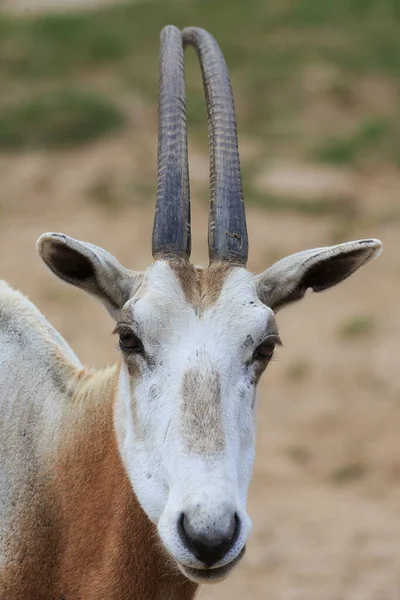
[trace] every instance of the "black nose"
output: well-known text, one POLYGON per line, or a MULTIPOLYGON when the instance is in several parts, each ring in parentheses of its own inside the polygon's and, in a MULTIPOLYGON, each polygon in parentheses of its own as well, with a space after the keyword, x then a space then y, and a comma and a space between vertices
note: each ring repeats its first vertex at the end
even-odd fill
POLYGON ((239 536, 240 528, 240 520, 236 513, 228 520, 227 525, 221 530, 204 530, 200 531, 193 526, 188 516, 182 513, 178 526, 181 539, 185 545, 194 555, 197 559, 203 563, 206 567, 210 567, 220 560, 224 558, 239 536))

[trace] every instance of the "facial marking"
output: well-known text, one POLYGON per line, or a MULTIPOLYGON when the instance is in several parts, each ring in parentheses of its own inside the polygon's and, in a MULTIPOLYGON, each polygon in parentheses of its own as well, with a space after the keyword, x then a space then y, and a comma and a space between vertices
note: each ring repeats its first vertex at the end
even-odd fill
POLYGON ((181 429, 184 440, 189 451, 206 456, 213 456, 223 452, 225 447, 224 430, 222 420, 220 386, 219 374, 214 369, 210 372, 203 373, 197 369, 190 369, 185 372, 183 379, 181 415, 181 429))
POLYGON ((181 285, 185 297, 189 304, 194 307, 197 313, 202 312, 217 302, 227 276, 231 272, 234 267, 230 264, 225 262, 213 263, 206 269, 195 268, 194 266, 182 261, 170 261, 169 263, 181 285))

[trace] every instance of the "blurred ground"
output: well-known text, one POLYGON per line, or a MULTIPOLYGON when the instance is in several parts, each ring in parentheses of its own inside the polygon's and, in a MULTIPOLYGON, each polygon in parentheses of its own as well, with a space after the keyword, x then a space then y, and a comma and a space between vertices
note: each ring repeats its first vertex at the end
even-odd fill
MULTIPOLYGON (((238 18, 248 35, 254 26, 257 43, 246 37, 247 53, 236 44, 234 15, 222 28, 220 13, 214 14, 208 1, 209 20, 198 15, 195 1, 180 9, 176 3, 156 3, 161 14, 150 24, 142 6, 129 8, 132 36, 148 26, 146 48, 121 46, 126 19, 107 12, 85 21, 85 16, 65 20, 17 21, 0 18, 0 80, 3 98, 0 102, 0 275, 31 298, 87 364, 102 365, 117 359, 111 322, 96 301, 57 281, 41 264, 34 251, 36 238, 46 230, 60 231, 105 247, 131 268, 142 269, 151 261, 151 232, 155 194, 157 46, 160 25, 179 19, 210 27, 229 54, 237 100, 250 242, 249 268, 258 272, 280 257, 305 248, 364 237, 378 237, 385 243, 382 256, 339 286, 320 295, 314 294, 277 316, 284 346, 260 383, 257 457, 249 504, 255 527, 244 561, 224 584, 203 589, 199 597, 204 600, 397 600, 400 596, 400 381, 398 366, 400 351, 400 271, 398 114, 399 68, 394 57, 382 47, 395 50, 397 2, 338 1, 327 15, 319 2, 271 3, 273 29, 263 32, 259 20, 267 4, 250 2, 238 18), (275 71, 272 56, 250 74, 243 71, 254 66, 256 48, 280 39, 275 48, 279 59, 282 46, 290 53, 275 71), (360 57, 369 30, 381 51, 367 64, 360 57), (45 105, 45 112, 39 106, 44 96, 73 88, 75 96, 45 105), (304 10, 293 24, 291 11, 277 19, 278 5, 304 10), (101 95, 101 108, 98 120, 93 120, 93 94, 101 95), (79 43, 79 34, 86 38, 85 55, 70 45, 79 43), (353 42, 344 62, 343 49, 351 34, 353 42), (39 105, 25 107, 32 95, 40 99, 39 105), (107 38, 98 37, 107 21, 107 38), (118 32, 118 48, 109 33, 118 32), (245 88, 251 75, 252 89, 245 88)), ((193 224, 193 259, 196 264, 206 264, 207 178, 206 128, 196 65, 189 60, 188 71, 193 224)))
POLYGON ((118 5, 120 4, 119 0, 33 0, 0 0, 0 7, 10 13, 22 13, 28 14, 51 11, 54 12, 64 12, 74 10, 97 9, 107 5, 118 5))

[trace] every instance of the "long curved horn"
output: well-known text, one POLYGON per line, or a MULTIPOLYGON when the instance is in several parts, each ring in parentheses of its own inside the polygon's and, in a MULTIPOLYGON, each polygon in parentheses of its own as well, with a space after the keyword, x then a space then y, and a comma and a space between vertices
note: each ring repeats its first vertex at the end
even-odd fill
POLYGON ((153 257, 168 256, 189 258, 191 249, 190 226, 190 200, 188 166, 187 139, 183 48, 180 32, 175 26, 167 26, 161 30, 159 96, 158 112, 159 116, 158 137, 158 173, 156 209, 153 230, 152 247, 153 257))
POLYGON ((199 56, 206 99, 209 127, 210 183, 209 249, 210 261, 222 260, 241 265, 246 265, 248 254, 248 241, 239 160, 234 103, 228 71, 223 55, 215 39, 205 30, 195 27, 183 29, 182 34, 183 44, 193 46, 199 56))

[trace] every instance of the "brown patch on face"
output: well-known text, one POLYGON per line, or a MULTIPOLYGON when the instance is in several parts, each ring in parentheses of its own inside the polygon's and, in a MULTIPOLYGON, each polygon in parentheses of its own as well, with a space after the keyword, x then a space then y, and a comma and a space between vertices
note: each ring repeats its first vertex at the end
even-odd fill
POLYGON ((197 282, 197 275, 196 270, 193 265, 184 260, 175 259, 167 261, 169 265, 174 272, 181 285, 185 297, 189 303, 195 306, 199 305, 200 299, 199 288, 197 282))
POLYGON ((220 262, 216 263, 212 263, 207 269, 202 270, 198 270, 199 283, 201 291, 202 306, 203 310, 216 303, 219 297, 228 274, 236 267, 226 262, 220 262))
POLYGON ((269 363, 269 361, 267 361, 257 360, 254 366, 254 375, 252 379, 252 384, 256 385, 257 386, 262 375, 269 363))
POLYGON ((225 441, 221 410, 220 379, 216 371, 204 374, 195 369, 189 369, 184 376, 182 393, 183 401, 181 412, 181 424, 182 434, 190 451, 200 454, 211 456, 223 452, 225 445, 225 441))
POLYGON ((211 263, 206 269, 197 269, 186 261, 173 260, 168 262, 171 268, 172 268, 181 284, 183 291, 188 302, 195 307, 196 312, 201 312, 216 303, 219 297, 226 278, 235 266, 226 262, 219 262, 211 263))
POLYGON ((138 362, 138 357, 134 355, 127 355, 125 356, 122 352, 124 361, 127 366, 128 371, 131 384, 131 396, 134 396, 134 387, 133 382, 137 382, 140 377, 141 373, 140 368, 138 362))

